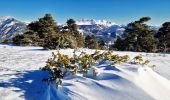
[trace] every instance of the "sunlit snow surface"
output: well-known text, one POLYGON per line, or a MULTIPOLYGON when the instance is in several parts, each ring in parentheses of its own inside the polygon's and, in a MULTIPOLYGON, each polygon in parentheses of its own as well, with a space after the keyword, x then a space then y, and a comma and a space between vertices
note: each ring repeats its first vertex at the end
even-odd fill
MULTIPOLYGON (((163 55, 165 54, 144 53, 126 52, 113 52, 113 53, 122 55, 126 55, 126 54, 130 55, 131 59, 135 56, 140 54, 146 59, 150 60, 152 65, 157 65, 153 70, 147 67, 142 68, 141 66, 133 64, 124 64, 112 66, 109 65, 109 61, 101 62, 95 65, 97 69, 98 73, 97 77, 93 78, 86 76, 86 77, 79 74, 75 76, 66 77, 63 81, 62 87, 60 85, 57 91, 54 84, 54 83, 49 84, 42 82, 42 78, 50 76, 48 72, 40 71, 39 68, 45 66, 45 62, 50 56, 52 51, 48 51, 44 50, 40 47, 20 47, 14 46, 0 45, 0 100, 169 100, 170 96, 170 54, 163 55)), ((63 53, 72 56, 73 49, 66 49, 60 51, 63 53)), ((82 51, 93 53, 95 50, 81 49, 80 48, 79 53, 82 51)))

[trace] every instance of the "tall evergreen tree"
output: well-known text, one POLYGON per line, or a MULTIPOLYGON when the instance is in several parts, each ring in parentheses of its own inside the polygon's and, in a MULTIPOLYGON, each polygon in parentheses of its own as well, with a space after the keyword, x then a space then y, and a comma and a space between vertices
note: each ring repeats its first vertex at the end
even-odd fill
POLYGON ((57 25, 57 24, 54 20, 52 16, 49 14, 45 14, 45 16, 41 18, 37 21, 33 22, 30 23, 27 28, 29 32, 33 32, 33 34, 35 34, 39 36, 40 38, 44 38, 45 36, 46 35, 52 33, 57 32, 57 28, 58 30, 57 25), (51 32, 52 31, 54 32, 51 32))
POLYGON ((77 47, 84 47, 84 39, 82 34, 77 30, 77 26, 75 21, 73 19, 69 19, 68 21, 67 19, 67 26, 69 31, 75 39, 77 42, 77 47))
POLYGON ((170 48, 170 22, 165 22, 164 25, 163 23, 161 28, 160 28, 155 36, 158 40, 159 42, 159 49, 164 52, 167 52, 167 49, 170 48))
POLYGON ((57 35, 59 31, 58 32, 58 27, 52 16, 50 14, 46 14, 45 16, 41 18, 37 21, 32 22, 27 26, 27 30, 26 31, 23 35, 15 37, 13 40, 13 41, 18 43, 19 44, 23 44, 27 45, 28 44, 42 46, 47 49, 54 49, 56 48, 55 43, 56 39, 55 41, 57 35))
POLYGON ((56 34, 58 27, 57 29, 57 24, 54 20, 52 16, 50 14, 46 14, 44 17, 39 19, 38 23, 39 27, 37 31, 40 37, 44 38, 47 34, 56 34))
POLYGON ((116 50, 120 50, 121 51, 125 50, 126 45, 125 47, 125 42, 119 35, 116 39, 116 41, 115 41, 113 46, 111 46, 111 49, 115 49, 116 47, 116 50))
POLYGON ((93 35, 89 35, 85 37, 85 47, 89 48, 90 49, 99 49, 99 46, 97 41, 96 40, 95 36, 93 35))
POLYGON ((104 40, 102 39, 104 38, 99 38, 98 43, 100 49, 106 49, 106 44, 104 40))
MULTIPOLYGON (((125 47, 121 47, 125 50, 136 51, 150 52, 154 52, 156 48, 156 42, 153 36, 153 30, 146 24, 144 23, 150 20, 152 18, 148 17, 144 17, 134 22, 132 22, 128 24, 126 29, 125 30, 125 39, 123 39, 123 45, 125 47)), ((120 39, 119 38, 117 43, 120 43, 120 39)), ((119 49, 120 49, 120 47, 116 48, 119 49)), ((122 43, 120 44, 121 46, 122 44, 122 43)))

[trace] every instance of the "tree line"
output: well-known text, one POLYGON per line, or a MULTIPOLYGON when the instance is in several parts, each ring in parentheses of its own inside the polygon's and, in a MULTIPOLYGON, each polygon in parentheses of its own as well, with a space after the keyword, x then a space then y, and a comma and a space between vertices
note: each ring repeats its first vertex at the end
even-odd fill
MULTIPOLYGON (((84 48, 84 47, 92 49, 105 49, 107 48, 106 44, 102 39, 98 40, 96 38, 94 35, 89 35, 85 37, 84 37, 82 33, 79 32, 75 20, 71 19, 67 20, 66 25, 62 26, 57 25, 57 24, 53 18, 50 14, 46 14, 44 17, 40 18, 36 21, 32 22, 28 25, 27 24, 27 29, 25 33, 21 35, 18 35, 11 40, 17 45, 22 45, 41 46, 45 48, 43 49, 49 49, 70 48, 84 48)), ((118 36, 115 41, 114 44, 110 45, 109 49, 114 50, 125 51, 129 51, 150 52, 169 52, 170 50, 170 22, 165 22, 158 31, 157 31, 153 29, 148 25, 145 23, 152 19, 149 17, 144 17, 136 21, 129 23, 126 28, 124 32, 125 37, 120 37, 118 36)))
POLYGON ((170 22, 165 22, 158 31, 157 31, 153 29, 145 23, 152 19, 149 17, 144 17, 136 21, 132 22, 127 25, 127 27, 124 32, 125 36, 124 38, 117 37, 116 41, 115 41, 114 45, 111 46, 112 49, 123 51, 129 51, 146 52, 169 52, 170 50, 170 22))
POLYGON ((99 44, 101 45, 103 44, 99 43, 93 35, 88 35, 87 37, 83 37, 83 34, 78 31, 77 26, 75 20, 71 19, 67 20, 66 25, 62 26, 57 25, 57 24, 53 18, 50 14, 46 14, 43 18, 38 19, 38 21, 31 22, 27 27, 27 29, 25 33, 21 35, 18 35, 12 39, 13 43, 17 44, 15 45, 20 45, 29 46, 27 45, 36 46, 41 46, 45 48, 43 49, 49 49, 68 48, 81 48, 86 47, 92 49, 99 49, 99 44))

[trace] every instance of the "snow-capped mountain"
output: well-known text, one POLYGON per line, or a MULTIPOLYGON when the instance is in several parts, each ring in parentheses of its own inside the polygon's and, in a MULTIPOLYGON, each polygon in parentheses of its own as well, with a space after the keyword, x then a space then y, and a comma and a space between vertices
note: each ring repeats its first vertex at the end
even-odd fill
POLYGON ((2 40, 8 38, 8 39, 13 37, 17 35, 17 34, 21 34, 25 31, 26 27, 26 23, 20 21, 15 19, 15 18, 8 16, 4 17, 0 17, 0 40, 2 40))
POLYGON ((81 20, 77 20, 76 23, 78 25, 98 25, 109 26, 107 27, 114 25, 115 25, 117 24, 106 20, 99 20, 89 19, 91 20, 87 19, 83 19, 81 20))
POLYGON ((111 22, 104 20, 96 20, 90 19, 92 20, 83 19, 81 20, 76 21, 77 26, 78 24, 79 31, 83 33, 85 37, 86 36, 90 34, 91 34, 95 35, 97 38, 101 38, 107 42, 108 41, 114 41, 115 37, 118 36, 123 36, 123 33, 126 27, 127 26, 121 25, 119 25, 113 22, 111 22))
MULTIPOLYGON (((107 35, 110 34, 110 37, 114 37, 113 38, 117 35, 121 35, 118 33, 122 33, 123 31, 121 30, 124 30, 124 26, 119 25, 115 23, 105 20, 99 20, 89 19, 91 20, 85 19, 80 20, 76 21, 76 25, 77 24, 79 29, 77 29, 85 35, 83 36, 89 35, 87 34, 92 34, 96 36, 97 37, 102 37, 107 35)), ((4 17, 1 17, 0 20, 0 40, 9 39, 17 35, 18 34, 23 34, 26 28, 26 26, 28 23, 23 22, 15 19, 15 18, 8 16, 4 17)))
MULTIPOLYGON (((113 22, 112 22, 105 20, 101 20, 87 19, 83 19, 81 20, 77 20, 76 23, 78 26, 78 30, 85 36, 92 34, 96 37, 100 39, 102 39, 101 38, 107 42, 110 41, 114 41, 115 37, 118 36, 122 37, 125 29, 127 27, 124 25, 119 25, 113 22)), ((0 17, 0 41, 3 41, 5 39, 9 39, 14 37, 18 34, 23 34, 26 29, 26 26, 28 23, 23 22, 15 19, 15 18, 8 16, 4 17, 0 17)), ((150 28, 157 29, 159 28, 157 27, 151 26, 153 27, 150 28)), ((62 24, 61 26, 63 26, 62 24)))

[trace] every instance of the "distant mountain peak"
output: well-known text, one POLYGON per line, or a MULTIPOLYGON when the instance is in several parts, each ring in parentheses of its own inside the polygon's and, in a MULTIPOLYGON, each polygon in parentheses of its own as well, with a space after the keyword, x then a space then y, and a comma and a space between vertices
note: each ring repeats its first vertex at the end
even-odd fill
POLYGON ((0 41, 7 38, 11 38, 17 35, 17 34, 21 34, 25 31, 26 27, 26 23, 20 21, 15 19, 16 18, 14 18, 10 16, 3 16, 5 17, 0 17, 0 41))
POLYGON ((4 17, 0 17, 0 22, 3 21, 7 20, 8 19, 15 19, 11 16, 2 16, 4 17))
POLYGON ((80 19, 82 20, 77 20, 76 23, 78 25, 101 25, 108 26, 109 27, 113 25, 118 25, 116 23, 105 20, 101 20, 89 19, 80 19))

